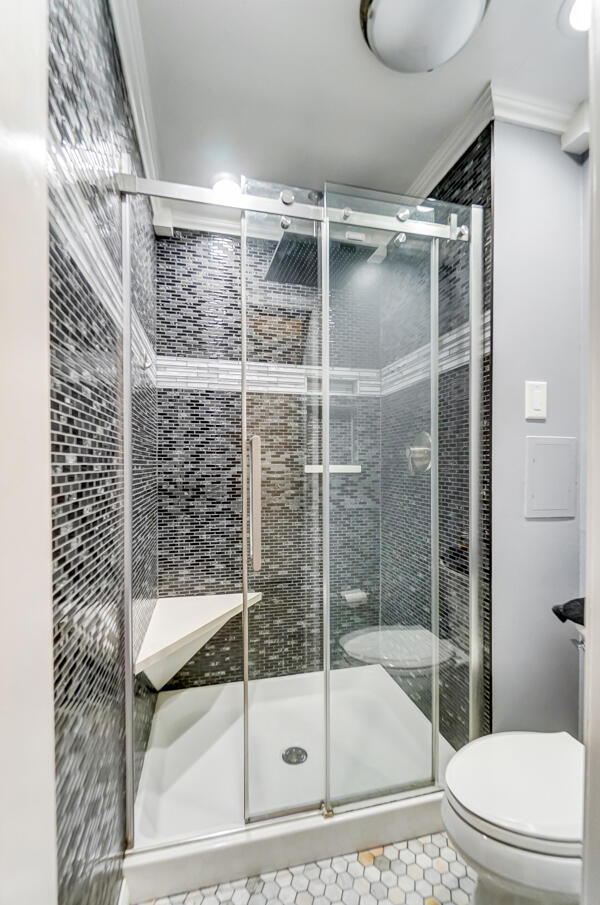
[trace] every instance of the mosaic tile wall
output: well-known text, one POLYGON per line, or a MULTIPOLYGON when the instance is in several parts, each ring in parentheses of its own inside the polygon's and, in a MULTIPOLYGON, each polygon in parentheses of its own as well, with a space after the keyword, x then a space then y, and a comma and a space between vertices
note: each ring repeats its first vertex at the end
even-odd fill
POLYGON ((348 666, 340 640, 344 634, 379 622, 380 598, 381 488, 381 405, 379 397, 346 399, 339 397, 330 397, 330 459, 332 463, 356 462, 361 465, 361 474, 331 474, 330 481, 330 656, 333 667, 348 666), (344 590, 360 589, 367 594, 366 602, 357 606, 350 606, 341 595, 344 590), (354 455, 348 455, 349 432, 354 440, 354 455))
MULTIPOLYGON (((348 665, 338 639, 348 631, 377 623, 430 625, 430 480, 408 474, 404 451, 419 431, 429 427, 429 384, 426 378, 390 395, 367 397, 331 396, 331 461, 362 464, 361 475, 334 475, 331 486, 331 656, 334 667, 348 665), (355 588, 367 592, 367 602, 351 609, 341 597, 341 591, 355 588)), ((321 661, 320 550, 319 479, 302 474, 304 463, 319 461, 319 397, 258 393, 249 395, 249 431, 263 435, 264 564, 262 573, 251 576, 252 589, 263 592, 263 600, 250 611, 250 671, 254 678, 320 668, 321 661)), ((240 393, 163 387, 159 390, 160 451, 160 594, 203 593, 239 589, 241 550, 239 435, 241 431, 240 393)), ((235 358, 240 352, 239 239, 181 231, 175 238, 158 241, 159 351, 170 356, 235 358)), ((331 360, 334 367, 382 368, 426 345, 429 337, 429 245, 412 239, 400 249, 391 249, 370 286, 359 278, 331 282, 331 360)), ((467 584, 455 561, 468 528, 468 420, 467 367, 455 368, 440 377, 441 629, 462 650, 468 650, 464 601, 467 584)), ((252 239, 249 244, 249 352, 256 360, 298 364, 319 362, 318 297, 313 288, 264 281, 276 243, 252 239)), ((242 678, 241 620, 233 619, 182 669, 169 688, 242 678)), ((441 247, 440 330, 444 335, 463 326, 468 315, 468 248, 441 247)), ((462 743, 467 717, 467 667, 458 665, 444 677, 444 723, 451 742, 462 743)), ((428 713, 428 701, 418 701, 428 713)))
POLYGON ((58 858, 61 905, 75 905, 80 902, 105 903, 116 897, 121 853, 124 846, 124 759, 122 505, 122 451, 120 439, 121 339, 118 328, 101 304, 62 241, 52 229, 50 246, 51 364, 55 691, 58 858))
MULTIPOLYGON (((52 453, 57 814, 59 895, 60 905, 107 905, 118 897, 124 838, 124 672, 121 233, 119 194, 111 186, 123 151, 130 155, 137 172, 142 172, 107 2, 100 0, 51 0, 49 14, 49 71, 50 320, 52 453)), ((145 612, 136 623, 140 632, 156 594, 153 558, 156 545, 151 472, 152 438, 156 431, 156 395, 151 374, 134 372, 134 513, 139 531, 134 556, 134 592, 145 612)), ((149 206, 136 201, 132 217, 136 265, 133 276, 133 303, 146 333, 145 345, 152 348, 154 299, 153 244, 149 206)), ((144 747, 153 697, 144 693, 144 704, 135 729, 140 750, 144 747)))
MULTIPOLYGON (((304 465, 320 462, 321 412, 318 396, 251 393, 248 398, 248 429, 263 438, 263 567, 260 574, 251 574, 251 587, 264 596, 250 611, 250 672, 258 678, 321 668, 322 660, 321 498, 319 477, 304 474, 304 465)), ((241 569, 240 454, 241 413, 239 392, 159 388, 159 452, 160 596, 239 590, 241 569)), ((332 407, 332 460, 342 463, 360 461, 364 469, 361 477, 339 475, 332 485, 332 651, 335 662, 345 666, 337 638, 351 629, 377 621, 379 606, 379 398, 338 399, 332 407), (362 588, 368 592, 368 605, 350 610, 340 596, 341 589, 362 588)), ((234 359, 240 355, 239 239, 179 230, 174 238, 158 240, 158 354, 180 357, 234 359)), ((264 281, 277 243, 251 238, 248 247, 248 359, 292 365, 320 364, 320 294, 311 287, 264 281)), ((379 360, 378 319, 373 317, 372 294, 334 286, 331 305, 332 359, 337 367, 371 367, 379 360)), ((241 616, 224 626, 179 673, 168 687, 238 680, 242 675, 241 620, 241 616)))
MULTIPOLYGON (((432 196, 457 204, 480 204, 484 209, 484 280, 483 303, 484 311, 491 314, 493 304, 492 215, 492 170, 493 122, 481 134, 433 191, 432 196)), ((491 687, 491 474, 492 370, 493 340, 492 336, 488 353, 484 355, 482 367, 481 430, 481 510, 480 527, 481 563, 480 597, 483 629, 484 656, 483 661, 483 731, 491 731, 492 700, 491 687)), ((451 499, 463 498, 465 491, 460 489, 455 493, 453 471, 440 462, 440 477, 443 491, 451 499)), ((464 446, 454 452, 458 489, 465 486, 465 463, 468 452, 464 446)), ((440 282, 440 299, 446 293, 456 292, 448 273, 442 271, 440 282)), ((453 585, 448 591, 449 596, 464 600, 464 591, 460 591, 461 579, 455 576, 453 585)), ((442 692, 441 706, 451 709, 448 699, 442 692)), ((464 279, 465 268, 458 268, 458 280, 464 279)), ((466 414, 465 410, 458 416, 465 424, 466 414)), ((448 610, 456 607, 448 599, 448 610)), ((450 548, 446 546, 446 553, 450 554, 450 548)), ((451 517, 456 521, 456 513, 451 517)))
POLYGON ((463 862, 444 833, 437 833, 360 852, 356 852, 237 880, 187 893, 157 899, 144 905, 256 905, 367 905, 468 905, 476 885, 476 873, 463 862))

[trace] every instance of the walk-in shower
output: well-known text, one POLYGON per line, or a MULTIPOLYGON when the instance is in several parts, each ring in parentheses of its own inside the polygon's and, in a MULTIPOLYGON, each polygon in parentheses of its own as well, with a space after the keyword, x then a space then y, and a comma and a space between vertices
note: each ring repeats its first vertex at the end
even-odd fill
POLYGON ((322 193, 246 180, 239 196, 220 200, 214 191, 121 176, 125 315, 126 545, 128 568, 128 834, 135 853, 200 839, 223 839, 255 822, 276 821, 306 812, 326 816, 435 791, 446 759, 480 729, 482 648, 478 586, 480 380, 483 211, 432 200, 415 200, 328 184, 322 193), (129 208, 146 197, 168 199, 180 213, 173 234, 156 238, 156 347, 147 339, 155 314, 136 305, 137 256, 149 253, 142 238, 134 234, 129 208))

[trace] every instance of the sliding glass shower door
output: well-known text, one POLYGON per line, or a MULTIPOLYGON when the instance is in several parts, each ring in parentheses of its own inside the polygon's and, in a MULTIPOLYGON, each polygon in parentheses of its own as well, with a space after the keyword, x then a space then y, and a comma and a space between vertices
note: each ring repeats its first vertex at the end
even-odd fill
POLYGON ((436 471, 436 360, 430 353, 432 323, 436 316, 437 240, 403 228, 388 204, 335 193, 328 195, 328 206, 346 211, 346 222, 329 222, 329 443, 329 609, 330 613, 329 746, 330 801, 335 803, 368 798, 431 783, 433 775, 433 714, 436 707, 434 672, 426 667, 409 674, 407 664, 429 660, 438 635, 436 575, 433 567, 436 471), (370 224, 386 221, 393 229, 380 229, 370 224))
POLYGON ((451 753, 477 732, 479 676, 470 668, 479 647, 478 566, 478 381, 481 322, 478 262, 481 258, 480 213, 455 205, 393 197, 333 186, 325 193, 328 285, 327 391, 324 403, 328 442, 325 483, 327 596, 326 607, 326 801, 328 809, 371 798, 386 798, 439 784, 451 753))
POLYGON ((138 840, 212 835, 267 817, 322 808, 325 814, 361 802, 412 794, 440 783, 448 756, 480 731, 482 708, 482 625, 478 576, 481 359, 482 210, 331 186, 323 194, 264 183, 245 183, 245 191, 220 207, 211 190, 136 179, 124 181, 124 296, 131 335, 132 500, 128 549, 132 561, 130 673, 128 677, 128 831, 132 835, 134 789, 138 840), (156 241, 157 346, 145 338, 145 291, 136 269, 148 237, 130 235, 128 193, 185 201, 180 228, 156 241), (158 462, 155 512, 140 508, 140 488, 158 462), (146 588, 151 547, 158 548, 158 603, 146 588))
MULTIPOLYGON (((244 405, 247 482, 246 611, 245 633, 246 681, 246 814, 249 819, 317 807, 323 799, 324 744, 323 645, 321 440, 322 436, 321 351, 322 303, 318 222, 293 217, 293 209, 288 216, 247 212, 243 213, 242 244, 243 303, 245 308, 244 405)), ((258 186, 259 191, 279 194, 282 187, 258 186)), ((295 200, 303 200, 301 190, 293 189, 295 200)))

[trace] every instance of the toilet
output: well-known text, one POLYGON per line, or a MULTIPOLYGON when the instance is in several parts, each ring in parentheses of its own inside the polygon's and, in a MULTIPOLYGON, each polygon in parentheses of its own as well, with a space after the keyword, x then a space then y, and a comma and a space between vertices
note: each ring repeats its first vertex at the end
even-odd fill
POLYGON ((470 905, 574 905, 580 901, 584 787, 584 749, 582 744, 567 733, 504 732, 479 738, 461 749, 449 762, 446 772, 442 816, 449 838, 465 860, 478 873, 478 883, 470 905))

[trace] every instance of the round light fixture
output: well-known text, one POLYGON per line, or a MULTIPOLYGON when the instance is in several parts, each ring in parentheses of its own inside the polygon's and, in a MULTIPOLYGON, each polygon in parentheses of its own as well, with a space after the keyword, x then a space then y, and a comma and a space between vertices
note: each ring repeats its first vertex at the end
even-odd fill
POLYGON ((230 173, 218 173, 213 182, 212 188, 215 195, 222 199, 233 198, 240 194, 241 190, 240 180, 230 173))
POLYGON ((558 19, 559 28, 566 35, 570 37, 575 37, 584 35, 589 31, 591 24, 591 20, 592 0, 565 0, 560 9, 558 19))
POLYGON ((470 39, 483 19, 489 0, 361 0, 360 16, 364 35, 369 48, 385 65, 399 72, 410 73, 430 71, 438 67, 456 55, 470 39))

